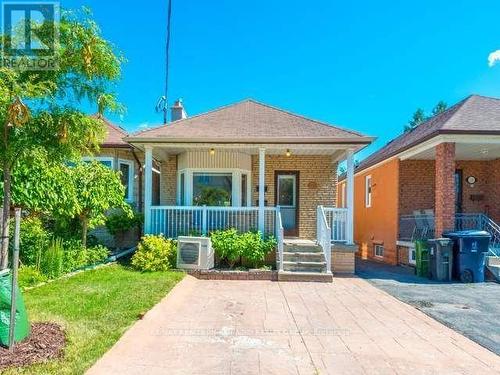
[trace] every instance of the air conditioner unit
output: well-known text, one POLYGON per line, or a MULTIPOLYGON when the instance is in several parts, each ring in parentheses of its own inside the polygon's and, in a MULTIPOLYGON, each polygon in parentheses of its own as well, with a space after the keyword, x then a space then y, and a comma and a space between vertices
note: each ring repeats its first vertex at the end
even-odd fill
POLYGON ((180 236, 178 238, 177 265, 177 268, 186 269, 210 269, 214 267, 214 252, 212 248, 210 238, 204 237, 180 236))

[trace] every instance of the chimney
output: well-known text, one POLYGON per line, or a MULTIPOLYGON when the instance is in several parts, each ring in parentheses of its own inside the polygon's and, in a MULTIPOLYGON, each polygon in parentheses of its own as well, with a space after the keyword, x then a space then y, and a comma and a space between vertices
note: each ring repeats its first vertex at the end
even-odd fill
POLYGON ((174 104, 171 108, 171 121, 174 122, 178 120, 187 118, 187 114, 183 106, 181 98, 177 99, 174 104))

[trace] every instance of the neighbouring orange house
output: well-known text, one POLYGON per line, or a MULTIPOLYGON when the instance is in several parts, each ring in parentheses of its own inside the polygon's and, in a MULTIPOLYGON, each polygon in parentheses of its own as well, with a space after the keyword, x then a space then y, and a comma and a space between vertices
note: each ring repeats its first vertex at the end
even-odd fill
MULTIPOLYGON (((480 229, 489 231, 492 237, 491 251, 500 254, 500 215, 500 99, 472 95, 440 114, 426 121, 413 130, 397 137, 362 162, 354 172, 354 238, 359 247, 357 256, 367 259, 374 259, 393 264, 415 264, 414 239, 441 237, 444 231, 458 229, 480 229)), ((340 176, 339 181, 339 207, 346 206, 346 177, 340 176)))

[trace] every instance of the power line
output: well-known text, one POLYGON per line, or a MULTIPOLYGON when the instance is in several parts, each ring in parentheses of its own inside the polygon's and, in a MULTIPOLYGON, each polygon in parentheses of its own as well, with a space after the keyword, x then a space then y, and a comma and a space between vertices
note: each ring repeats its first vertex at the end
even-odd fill
POLYGON ((160 97, 156 105, 156 111, 158 112, 163 111, 163 122, 166 126, 167 122, 168 102, 168 91, 169 71, 170 49, 171 27, 172 5, 172 0, 168 0, 167 17, 166 43, 165 58, 165 87, 164 96, 160 97))

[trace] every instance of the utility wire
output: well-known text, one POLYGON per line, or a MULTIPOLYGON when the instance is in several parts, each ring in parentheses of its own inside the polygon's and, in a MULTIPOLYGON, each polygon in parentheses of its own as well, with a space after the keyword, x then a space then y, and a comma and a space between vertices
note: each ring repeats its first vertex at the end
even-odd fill
POLYGON ((170 58, 169 54, 170 50, 171 26, 172 6, 172 0, 168 0, 167 17, 166 43, 165 58, 165 87, 164 96, 160 97, 156 105, 156 111, 158 112, 163 111, 163 122, 166 126, 167 122, 168 102, 168 92, 169 70, 169 62, 170 58))

